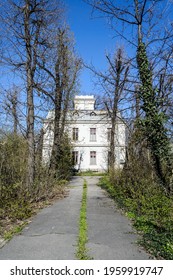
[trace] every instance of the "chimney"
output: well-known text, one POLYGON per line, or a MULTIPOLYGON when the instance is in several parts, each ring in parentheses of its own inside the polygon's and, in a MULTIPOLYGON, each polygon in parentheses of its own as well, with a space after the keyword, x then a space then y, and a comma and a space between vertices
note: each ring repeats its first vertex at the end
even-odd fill
POLYGON ((94 110, 95 100, 95 99, 93 95, 81 95, 79 96, 75 96, 74 101, 74 109, 77 110, 89 110, 93 111, 94 110))

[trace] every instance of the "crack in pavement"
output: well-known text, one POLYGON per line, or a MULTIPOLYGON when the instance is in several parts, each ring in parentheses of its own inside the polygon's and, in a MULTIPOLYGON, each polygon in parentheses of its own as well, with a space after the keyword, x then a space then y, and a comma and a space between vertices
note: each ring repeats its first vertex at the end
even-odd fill
POLYGON ((23 236, 27 237, 38 237, 36 236, 40 237, 38 236, 42 237, 40 236, 53 235, 63 235, 67 233, 63 232, 62 233, 60 232, 61 233, 57 232, 49 232, 51 233, 41 234, 36 234, 26 235, 23 236))

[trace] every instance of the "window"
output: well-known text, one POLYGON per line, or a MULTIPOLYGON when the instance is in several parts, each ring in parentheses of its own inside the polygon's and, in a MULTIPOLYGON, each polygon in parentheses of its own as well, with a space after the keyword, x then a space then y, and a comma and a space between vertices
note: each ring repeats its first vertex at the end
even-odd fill
POLYGON ((96 165, 96 151, 91 151, 90 154, 90 165, 96 165))
POLYGON ((109 142, 111 139, 111 128, 108 128, 107 131, 107 141, 109 142))
POLYGON ((78 139, 78 128, 73 128, 73 132, 72 139, 75 141, 79 140, 78 139))
POLYGON ((90 128, 90 141, 96 141, 96 128, 90 128))
POLYGON ((78 151, 73 151, 72 154, 72 159, 73 165, 79 164, 78 163, 78 151))
POLYGON ((123 148, 121 148, 120 153, 120 164, 123 165, 124 165, 125 161, 125 149, 123 148))

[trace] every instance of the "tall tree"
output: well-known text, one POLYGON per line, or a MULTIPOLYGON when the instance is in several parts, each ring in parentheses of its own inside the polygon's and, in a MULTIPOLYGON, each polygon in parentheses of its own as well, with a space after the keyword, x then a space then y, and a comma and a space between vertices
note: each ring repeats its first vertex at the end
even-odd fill
POLYGON ((117 51, 113 60, 108 56, 107 55, 107 59, 109 63, 109 70, 106 83, 110 86, 108 86, 109 90, 109 94, 107 91, 107 94, 111 95, 111 101, 112 106, 109 106, 110 102, 107 102, 107 99, 105 99, 105 104, 111 118, 111 128, 110 149, 110 157, 109 159, 110 163, 110 167, 113 169, 115 166, 115 139, 116 127, 117 121, 119 121, 118 117, 120 108, 120 103, 123 99, 123 95, 127 81, 128 74, 129 70, 129 65, 124 61, 122 49, 119 48, 117 51))
POLYGON ((116 52, 112 55, 106 55, 106 59, 108 64, 108 69, 104 72, 97 70, 92 67, 89 67, 91 71, 95 73, 97 80, 97 84, 101 87, 102 95, 103 105, 106 109, 111 120, 110 137, 110 142, 108 159, 109 167, 114 170, 116 161, 115 154, 115 150, 117 138, 116 137, 116 126, 118 121, 122 120, 121 116, 122 102, 123 104, 126 98, 127 101, 127 88, 129 69, 130 63, 125 57, 123 52, 123 48, 118 48, 116 52))
POLYGON ((36 84, 38 91, 42 92, 44 97, 47 97, 50 101, 52 105, 54 112, 54 137, 52 150, 52 154, 50 162, 50 172, 56 174, 60 162, 62 158, 62 148, 68 109, 69 109, 71 104, 76 87, 78 73, 81 67, 81 62, 75 53, 73 40, 70 34, 70 29, 66 26, 61 26, 55 33, 50 36, 51 43, 51 48, 46 55, 52 58, 48 61, 49 60, 45 61, 45 56, 40 57, 39 64, 40 69, 44 72, 45 76, 44 77, 44 88, 39 81, 36 84))
MULTIPOLYGON (((146 35, 152 32, 156 34, 156 26, 160 28, 160 22, 164 16, 162 12, 162 17, 159 17, 159 22, 157 21, 156 14, 158 8, 164 9, 165 1, 154 1, 144 0, 142 1, 138 0, 122 2, 109 0, 103 0, 99 1, 93 0, 86 0, 94 9, 102 13, 107 17, 109 17, 113 26, 117 33, 130 42, 136 47, 136 57, 140 83, 141 84, 139 98, 141 102, 143 111, 145 115, 144 119, 142 123, 144 130, 153 159, 155 170, 159 178, 164 185, 166 184, 162 166, 162 163, 165 159, 169 166, 169 142, 166 129, 165 128, 165 119, 164 112, 160 113, 158 106, 157 94, 158 90, 155 86, 153 79, 153 74, 149 60, 150 60, 147 51, 146 35), (131 39, 127 34, 120 33, 118 29, 120 25, 114 25, 115 22, 127 27, 129 32, 130 29, 131 39), (137 38, 137 40, 132 42, 131 38, 137 38)), ((160 41, 167 40, 163 29, 160 33, 158 29, 157 38, 152 38, 152 42, 157 42, 156 47, 158 49, 158 33, 160 41)))
MULTIPOLYGON (((58 22, 58 17, 60 17, 59 6, 54 5, 54 1, 40 0, 23 0, 17 1, 8 1, 4 3, 4 9, 1 13, 3 25, 7 29, 6 41, 8 46, 7 51, 4 51, 4 61, 5 61, 15 68, 15 70, 19 70, 22 74, 26 83, 26 88, 27 120, 27 131, 26 135, 28 144, 28 157, 26 181, 27 187, 31 188, 34 182, 35 162, 35 152, 34 129, 35 114, 34 111, 35 107, 34 100, 34 87, 37 74, 38 64, 38 59, 41 53, 44 53, 45 49, 50 46, 47 45, 50 29, 55 27, 58 22)), ((59 4, 58 0, 55 4, 59 4)))

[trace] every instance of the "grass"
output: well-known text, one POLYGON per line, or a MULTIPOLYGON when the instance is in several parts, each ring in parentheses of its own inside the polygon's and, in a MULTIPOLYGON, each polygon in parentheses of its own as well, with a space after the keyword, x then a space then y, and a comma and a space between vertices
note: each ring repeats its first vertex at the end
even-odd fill
POLYGON ((24 227, 26 226, 27 222, 22 222, 24 223, 19 224, 21 225, 15 226, 10 230, 5 232, 4 234, 4 238, 5 240, 9 240, 12 239, 13 236, 17 234, 20 234, 24 227))
MULTIPOLYGON (((148 252, 149 252, 154 256, 159 259, 173 260, 173 231, 168 229, 162 229, 151 224, 147 221, 145 222, 141 222, 141 223, 135 219, 135 221, 134 225, 138 231, 142 232, 142 238, 143 239, 139 240, 139 244, 146 248, 148 252)), ((144 217, 140 217, 141 219, 144 217)))
POLYGON ((29 200, 25 202, 22 197, 16 198, 15 200, 9 197, 9 199, 4 204, 6 205, 0 205, 0 238, 7 240, 9 240, 16 234, 20 233, 23 228, 30 220, 35 215, 43 208, 44 208, 50 205, 55 201, 59 199, 61 199, 68 195, 68 191, 66 189, 66 182, 68 181, 59 181, 50 191, 49 189, 49 193, 45 192, 43 196, 38 200, 29 201, 29 200))
POLYGON ((128 191, 128 185, 123 191, 123 188, 115 185, 111 184, 108 176, 106 176, 101 178, 99 185, 103 188, 107 190, 109 194, 118 204, 119 208, 123 209, 128 218, 132 220, 134 226, 137 230, 141 237, 139 244, 143 246, 146 250, 156 258, 159 259, 173 260, 173 198, 168 198, 160 191, 151 184, 147 186, 145 184, 145 188, 141 194, 139 189, 142 188, 142 185, 138 185, 138 189, 133 197, 128 196, 127 189, 128 191), (147 188, 151 191, 148 193, 144 191, 148 189, 147 188))
POLYGON ((104 176, 105 174, 105 172, 100 172, 89 170, 81 172, 80 172, 75 175, 80 176, 104 176))
POLYGON ((79 233, 77 246, 77 250, 76 255, 77 259, 82 260, 87 260, 91 259, 89 255, 88 254, 88 250, 86 246, 87 242, 88 242, 87 227, 88 227, 87 224, 87 183, 85 179, 84 181, 83 187, 82 202, 80 211, 79 226, 79 233))

